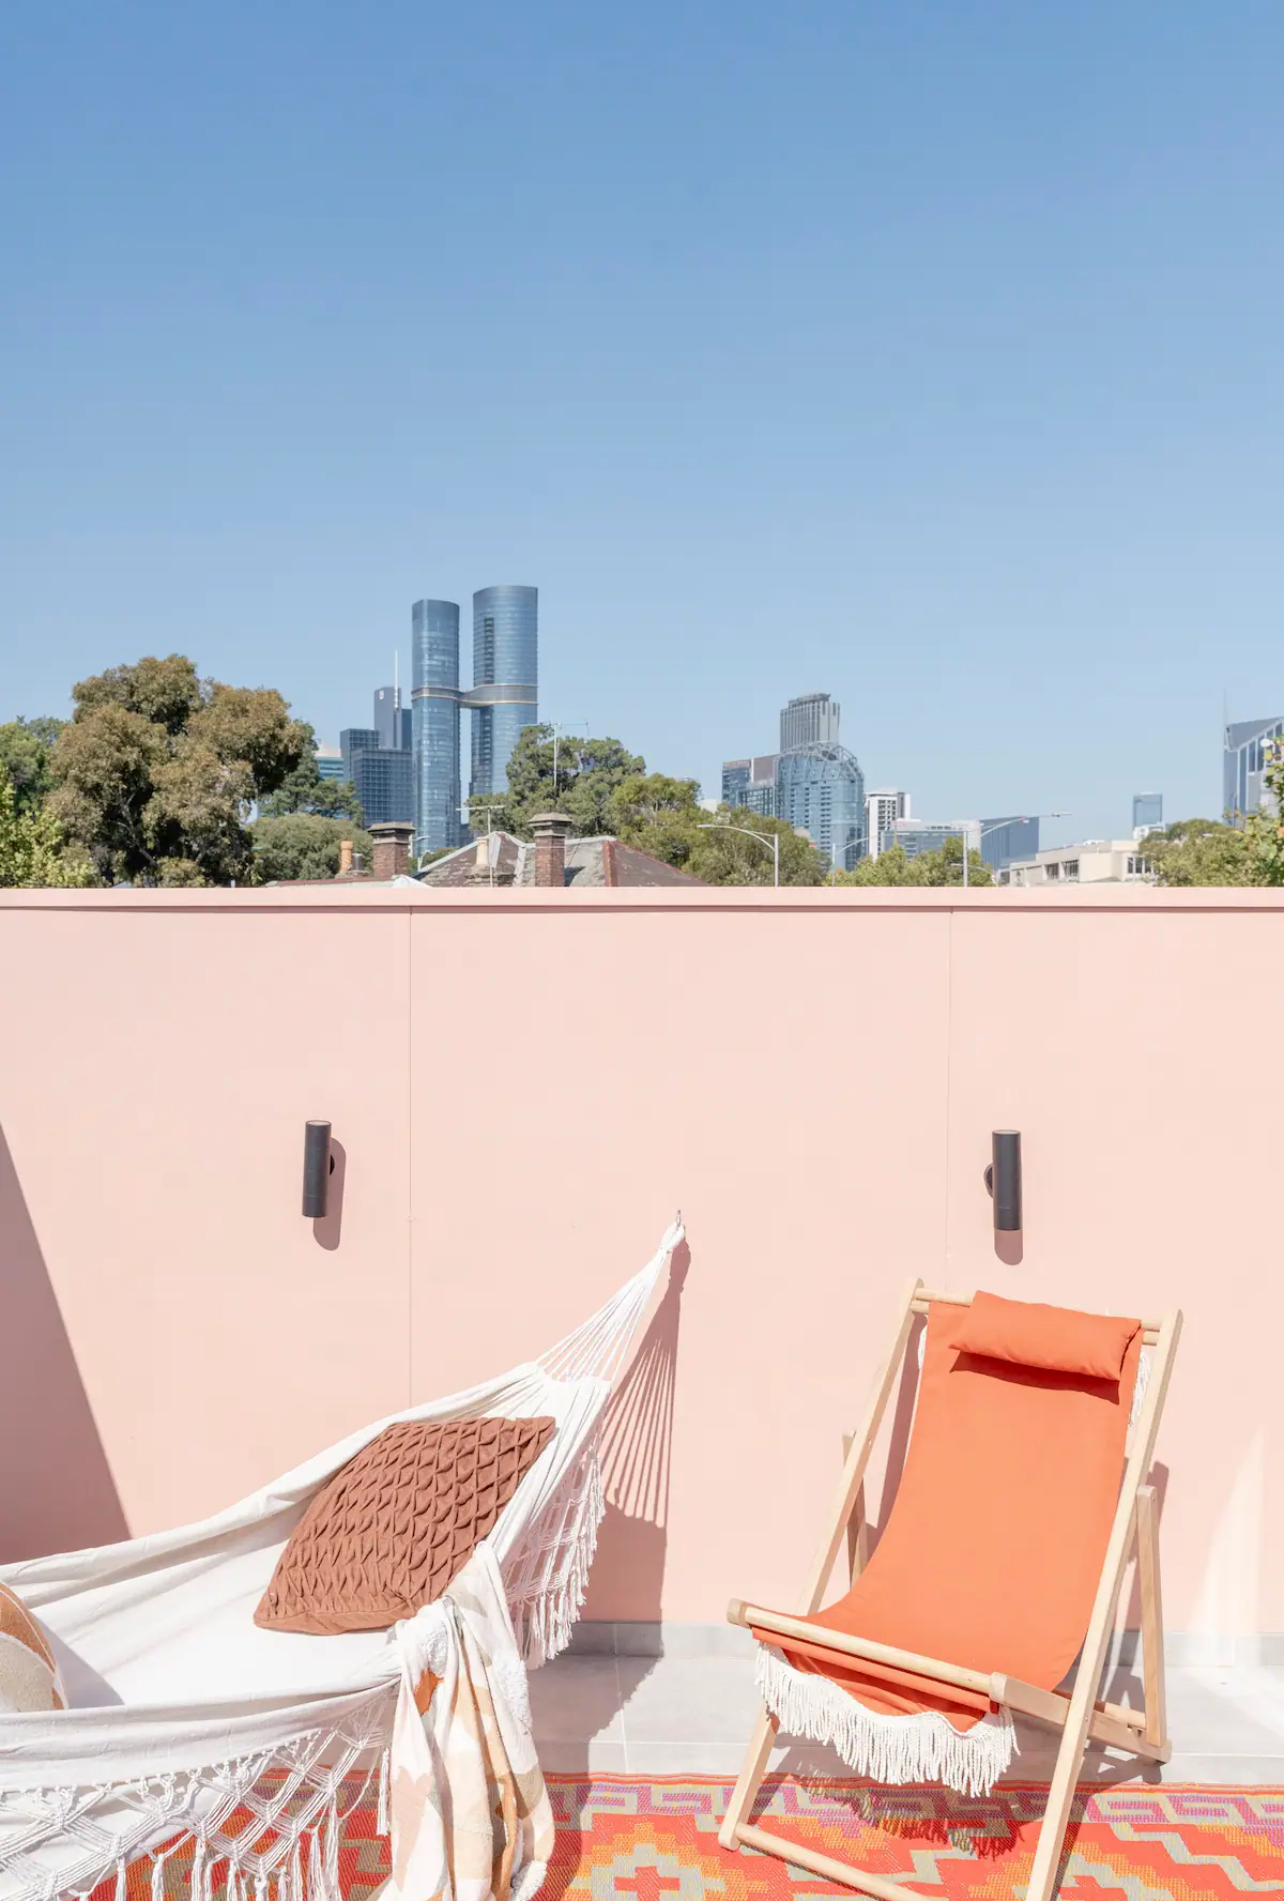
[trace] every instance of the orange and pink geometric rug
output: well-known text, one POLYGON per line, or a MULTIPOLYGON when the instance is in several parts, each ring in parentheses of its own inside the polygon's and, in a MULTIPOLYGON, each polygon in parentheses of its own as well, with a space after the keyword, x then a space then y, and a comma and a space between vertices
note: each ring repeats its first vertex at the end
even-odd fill
MULTIPOLYGON (((768 1855, 724 1852, 716 1833, 731 1790, 730 1782, 710 1779, 548 1776, 557 1827, 556 1849, 541 1901, 812 1901, 851 1894, 768 1855)), ((1284 1896, 1284 1789, 1131 1785, 1080 1796, 1069 1829, 1061 1901, 1242 1901, 1249 1895, 1284 1896)), ((1047 1787, 1004 1786, 988 1798, 966 1798, 930 1789, 890 1791, 856 1783, 782 1780, 769 1783, 758 1810, 775 1832, 898 1880, 932 1901, 1018 1901, 1024 1892, 1047 1787)), ((377 1838, 373 1808, 351 1816, 340 1874, 347 1901, 361 1901, 386 1872, 386 1844, 377 1838)))

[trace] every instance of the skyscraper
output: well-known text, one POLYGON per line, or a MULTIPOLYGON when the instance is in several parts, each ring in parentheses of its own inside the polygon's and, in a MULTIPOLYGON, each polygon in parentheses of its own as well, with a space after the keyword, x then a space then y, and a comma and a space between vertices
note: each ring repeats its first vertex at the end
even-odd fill
POLYGON ((722 802, 734 808, 746 809, 762 815, 775 816, 778 755, 765 755, 751 758, 724 762, 722 769, 722 802))
POLYGON ((1015 860, 1032 858, 1039 852, 1040 822, 1038 816, 1014 816, 981 819, 979 849, 982 859, 996 872, 1015 860))
POLYGON ((873 859, 879 855, 883 833, 888 830, 896 820, 909 817, 911 809, 911 799, 909 793, 895 788, 884 787, 871 790, 866 797, 866 839, 868 855, 873 859))
POLYGON ((864 852, 866 815, 864 777, 856 757, 841 745, 818 742, 795 748, 780 755, 777 769, 776 814, 797 830, 804 831, 837 870, 852 870, 864 852))
POLYGON ((836 745, 839 741, 840 706, 827 693, 813 693, 791 699, 782 710, 780 717, 780 749, 782 754, 816 744, 836 745))
POLYGON ((1223 808, 1226 815, 1245 815, 1260 808, 1263 788, 1262 773, 1266 762, 1264 749, 1265 741, 1284 737, 1284 718, 1266 718, 1229 724, 1225 727, 1224 744, 1223 808))
POLYGON ((440 600, 421 600, 412 606, 412 708, 415 800, 415 855, 457 846, 461 841, 459 630, 459 604, 440 600))
POLYGON ((374 727, 379 736, 378 743, 382 749, 410 749, 412 745, 412 710, 403 706, 399 684, 377 688, 374 695, 374 727))
POLYGON ((473 712, 470 799, 507 791, 507 765, 522 728, 538 722, 538 590, 535 586, 501 585, 481 589, 473 596, 473 642, 474 686, 462 699, 473 712))
POLYGON ((1157 792, 1134 794, 1132 804, 1132 825, 1134 840, 1143 837, 1150 831, 1163 828, 1163 795, 1157 792))
POLYGON ((353 756, 353 783, 366 825, 387 822, 413 822, 415 795, 412 752, 408 749, 371 747, 358 750, 353 756))
POLYGON ((380 742, 377 729, 348 728, 340 732, 340 751, 344 769, 343 777, 355 782, 355 757, 361 750, 376 748, 380 742))

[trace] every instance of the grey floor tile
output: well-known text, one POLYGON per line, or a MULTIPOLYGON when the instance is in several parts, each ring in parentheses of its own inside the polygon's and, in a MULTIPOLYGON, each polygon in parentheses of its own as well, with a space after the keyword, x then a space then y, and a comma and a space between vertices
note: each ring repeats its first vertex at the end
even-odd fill
POLYGON ((538 1753, 541 1765, 546 1774, 608 1774, 624 1775, 630 1772, 624 1742, 598 1736, 583 1742, 560 1740, 538 1742, 538 1753))
POLYGON ((735 1780, 736 1767, 729 1766, 727 1745, 707 1742, 638 1741, 630 1739, 625 1746, 629 1775, 683 1775, 724 1777, 729 1783, 735 1780))
POLYGON ((615 1657, 564 1656, 530 1674, 529 1685, 536 1744, 541 1750, 549 1743, 586 1743, 597 1736, 623 1743, 624 1735, 621 1719, 621 1694, 615 1657))
POLYGON ((642 1659, 618 1658, 623 1706, 624 1737, 627 1743, 726 1744, 741 1750, 760 1705, 753 1684, 751 1666, 736 1658, 704 1657, 682 1659, 662 1658, 650 1663, 642 1659))

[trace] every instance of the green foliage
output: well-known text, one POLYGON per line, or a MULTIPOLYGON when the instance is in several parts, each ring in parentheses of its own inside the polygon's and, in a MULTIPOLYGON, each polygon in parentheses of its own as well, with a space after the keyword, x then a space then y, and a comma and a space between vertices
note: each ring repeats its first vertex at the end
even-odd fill
MULTIPOLYGON (((875 886, 911 886, 922 887, 961 886, 963 874, 963 840, 949 837, 938 850, 908 856, 901 844, 894 845, 874 859, 862 859, 852 872, 838 872, 835 882, 840 885, 875 886)), ((977 850, 970 849, 968 855, 968 879, 970 887, 990 886, 994 883, 992 869, 977 850)))
POLYGON ((364 824, 364 816, 351 781, 339 781, 321 776, 316 755, 314 730, 300 721, 300 726, 307 736, 305 748, 297 766, 283 778, 277 789, 259 802, 259 818, 284 816, 297 813, 348 819, 359 826, 364 824))
POLYGON ((51 718, 40 717, 31 719, 21 718, 0 726, 0 776, 7 776, 15 795, 16 809, 20 811, 38 810, 50 787, 50 758, 53 746, 65 722, 51 718))
POLYGON ((14 786, 6 773, 0 773, 0 887, 82 887, 92 882, 92 870, 87 858, 64 851, 60 827, 47 810, 20 807, 14 786))
POLYGON ((290 719, 287 704, 275 690, 238 688, 200 679, 191 660, 177 654, 113 668, 74 687, 75 717, 59 734, 50 763, 52 786, 47 805, 72 843, 81 847, 101 879, 156 884, 223 884, 247 878, 250 868, 250 840, 244 819, 254 800, 272 794, 297 767, 311 739, 308 727, 290 719))
POLYGON ((686 869, 705 883, 727 885, 770 885, 773 881, 773 854, 766 844, 757 844, 746 832, 768 840, 774 835, 779 839, 779 877, 781 886, 816 886, 828 881, 830 865, 812 843, 782 820, 757 814, 738 808, 719 807, 715 813, 700 812, 700 824, 709 828, 699 830, 686 869))
POLYGON ((334 877, 338 872, 341 840, 351 840, 355 851, 364 854, 367 869, 372 861, 373 842, 368 833, 354 826, 352 819, 297 812, 258 819, 252 827, 254 884, 334 877))
POLYGON ((1155 872, 1158 885, 1170 887, 1251 885, 1259 881, 1245 830, 1211 820, 1191 819, 1173 823, 1163 830, 1149 833, 1138 847, 1155 872))
POLYGON ((1259 809, 1246 818, 1244 830, 1246 853, 1254 872, 1253 882, 1269 886, 1284 886, 1284 743, 1275 740, 1266 742, 1266 760, 1263 770, 1263 802, 1259 809))
POLYGON ((475 802, 469 810, 473 831, 486 830, 485 808, 492 808, 491 824, 522 837, 530 837, 530 820, 547 810, 564 812, 571 818, 574 836, 609 836, 608 808, 612 793, 628 778, 645 773, 645 760, 628 752, 618 740, 561 738, 554 742, 554 727, 544 724, 523 729, 508 763, 508 792, 489 795, 475 802))
POLYGON ((607 835, 613 835, 671 865, 685 870, 701 841, 698 824, 709 821, 710 815, 700 807, 698 782, 639 772, 628 775, 615 786, 606 803, 605 828, 607 835))

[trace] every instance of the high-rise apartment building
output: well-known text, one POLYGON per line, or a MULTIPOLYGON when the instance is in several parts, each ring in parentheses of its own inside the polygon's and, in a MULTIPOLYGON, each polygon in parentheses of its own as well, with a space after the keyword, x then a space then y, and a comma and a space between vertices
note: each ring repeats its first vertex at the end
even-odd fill
POLYGON ((462 699, 473 712, 470 799, 507 791, 507 765, 522 729, 538 721, 538 590, 535 586, 501 585, 480 589, 473 597, 473 644, 474 686, 462 699))
POLYGON ((980 851, 982 825, 979 820, 965 820, 950 822, 933 822, 920 819, 906 818, 894 822, 884 834, 882 846, 885 851, 899 844, 910 859, 923 853, 939 851, 949 839, 962 839, 969 851, 980 851))
POLYGON ((909 793, 898 789, 883 787, 870 790, 866 798, 866 838, 868 855, 873 859, 879 855, 883 833, 890 828, 896 820, 909 817, 911 812, 911 799, 909 793))
POLYGON ((818 744, 835 745, 839 743, 840 706, 826 693, 813 693, 791 699, 782 710, 780 717, 780 750, 782 754, 818 744))
POLYGON ((379 743, 379 732, 373 728, 366 729, 350 728, 340 732, 340 753, 344 768, 344 777, 355 782, 355 760, 358 753, 363 750, 377 748, 379 743))
POLYGON ((457 846, 461 841, 459 626, 460 612, 458 603, 426 599, 412 606, 412 702, 415 804, 415 856, 457 846))
POLYGON ((866 805, 863 773, 855 756, 839 744, 814 742, 780 754, 777 773, 777 816, 797 830, 804 832, 837 870, 852 870, 865 850, 866 805))
POLYGON ((415 794, 412 753, 408 748, 360 748, 353 756, 353 783, 366 825, 389 822, 412 823, 415 804, 415 794))
POLYGON ((343 781, 348 777, 342 753, 339 748, 324 744, 316 746, 315 754, 318 776, 324 780, 343 781))
POLYGON ((1157 791, 1134 794, 1132 802, 1132 828, 1135 836, 1140 832, 1163 827, 1163 795, 1157 791))
POLYGON ((1262 800, 1266 742, 1284 737, 1284 718, 1268 718, 1227 724, 1224 734, 1223 808, 1228 817, 1242 816, 1259 809, 1262 800))
POLYGON ((403 706, 399 684, 376 689, 374 697, 374 726, 379 736, 378 745, 384 749, 412 749, 412 709, 403 706))

